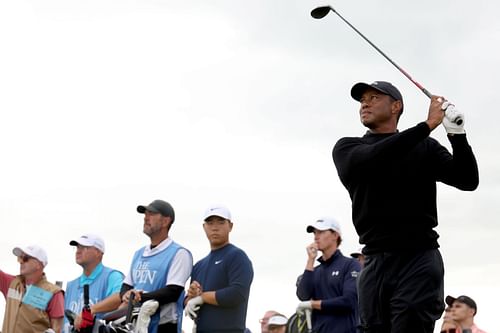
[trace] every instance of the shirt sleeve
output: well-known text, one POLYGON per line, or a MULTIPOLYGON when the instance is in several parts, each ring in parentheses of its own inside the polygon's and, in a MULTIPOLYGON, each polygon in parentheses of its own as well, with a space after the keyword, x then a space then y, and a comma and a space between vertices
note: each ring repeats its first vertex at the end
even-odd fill
POLYGON ((109 274, 108 279, 108 283, 106 293, 106 297, 107 297, 115 293, 116 293, 120 292, 123 281, 124 278, 122 273, 118 271, 114 271, 109 274))
POLYGON ((227 274, 229 282, 229 286, 215 291, 217 303, 221 306, 227 306, 225 307, 235 306, 247 300, 249 294, 250 286, 253 280, 253 268, 250 260, 243 251, 238 250, 234 254, 230 265, 228 265, 227 274))
POLYGON ((299 300, 303 301, 311 299, 313 294, 314 288, 314 282, 313 278, 314 274, 313 271, 308 270, 304 270, 304 272, 300 278, 297 284, 297 287, 296 294, 299 300))
POLYGON ((436 149, 437 153, 436 159, 438 160, 437 164, 439 165, 438 180, 448 185, 453 186, 459 189, 471 191, 476 189, 479 183, 479 174, 477 162, 473 153, 472 149, 468 143, 465 134, 461 134, 459 135, 447 136, 452 146, 453 151, 452 155, 447 152, 443 152, 436 149))
POLYGON ((170 268, 167 274, 166 285, 176 285, 184 287, 191 274, 193 266, 193 259, 191 253, 185 249, 181 248, 176 253, 170 265, 170 268))
POLYGON ((62 291, 60 291, 55 294, 54 294, 47 307, 47 313, 50 319, 56 319, 64 317, 64 296, 62 291))
POLYGON ((8 289, 10 285, 10 284, 15 278, 15 276, 8 274, 0 270, 0 291, 5 295, 3 296, 7 297, 8 289))

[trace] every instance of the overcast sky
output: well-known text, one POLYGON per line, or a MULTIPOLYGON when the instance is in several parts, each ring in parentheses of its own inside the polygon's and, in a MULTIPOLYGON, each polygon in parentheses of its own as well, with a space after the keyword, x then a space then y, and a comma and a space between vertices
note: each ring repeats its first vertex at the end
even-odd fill
MULTIPOLYGON (((134 208, 158 198, 171 202, 178 214, 170 236, 191 250, 197 261, 210 251, 200 220, 205 207, 214 202, 225 203, 235 216, 231 241, 248 252, 255 269, 246 325, 255 333, 260 331, 258 320, 268 308, 292 315, 298 301, 295 295, 295 281, 306 265, 305 247, 313 240, 304 228, 316 219, 327 214, 340 220, 345 233, 341 250, 347 255, 359 246, 352 226, 349 195, 339 182, 331 157, 332 147, 340 137, 364 134, 357 115, 358 104, 349 97, 350 86, 359 81, 389 80, 399 87, 405 99, 405 112, 398 127, 402 130, 425 120, 429 99, 333 13, 318 22, 309 16, 311 9, 326 2, 288 0, 218 1, 111 0, 1 0, 0 5, 0 154, 0 218, 4 231, 1 238, 0 269, 17 274, 19 267, 11 251, 15 245, 36 243, 47 249, 50 261, 46 269, 49 280, 71 280, 81 273, 74 261, 74 249, 67 243, 86 232, 98 233, 106 240, 105 264, 126 271, 134 251, 149 241, 142 233, 142 218, 134 208)), ((492 1, 418 1, 375 0, 369 1, 340 1, 330 4, 432 93, 446 96, 465 112, 467 136, 480 164, 480 188, 471 194, 440 185, 438 195, 440 244, 446 267, 445 292, 452 295, 468 294, 478 302, 477 324, 489 332, 499 332, 496 318, 500 293, 500 256, 497 251, 500 184, 498 150, 500 115, 496 105, 500 38, 499 3, 492 1)), ((431 134, 449 148, 443 127, 431 134)), ((189 332, 192 321, 186 318, 184 328, 189 332)), ((0 322, 5 302, 0 299, 0 322)))

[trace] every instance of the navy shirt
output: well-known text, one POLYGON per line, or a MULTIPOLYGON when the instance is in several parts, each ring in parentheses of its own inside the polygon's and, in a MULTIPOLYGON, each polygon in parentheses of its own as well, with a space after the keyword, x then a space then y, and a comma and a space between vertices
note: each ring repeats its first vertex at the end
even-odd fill
POLYGON ((253 278, 253 271, 252 264, 245 252, 232 244, 228 244, 222 248, 212 251, 204 258, 195 264, 192 272, 191 281, 197 281, 201 284, 203 291, 215 291, 218 306, 207 304, 203 304, 200 309, 196 323, 198 333, 207 332, 236 332, 241 333, 245 331, 245 325, 250 288, 253 278))
POLYGON ((361 267, 357 260, 343 256, 340 250, 337 250, 332 257, 325 261, 321 257, 317 260, 321 263, 313 269, 314 271, 305 270, 303 275, 297 286, 297 295, 300 300, 321 300, 321 310, 312 309, 312 317, 313 331, 319 333, 325 332, 346 333, 356 333, 357 317, 357 294, 356 283, 361 267))

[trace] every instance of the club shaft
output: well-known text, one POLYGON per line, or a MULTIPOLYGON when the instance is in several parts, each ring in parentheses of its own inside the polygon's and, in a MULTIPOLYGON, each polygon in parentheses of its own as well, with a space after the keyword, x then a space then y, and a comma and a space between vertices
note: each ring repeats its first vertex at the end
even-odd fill
POLYGON ((331 11, 332 11, 348 25, 359 35, 374 48, 385 58, 393 65, 404 75, 424 93, 427 97, 431 98, 432 94, 420 84, 412 78, 409 74, 390 58, 380 49, 366 37, 355 27, 341 15, 334 9, 330 7, 331 11))

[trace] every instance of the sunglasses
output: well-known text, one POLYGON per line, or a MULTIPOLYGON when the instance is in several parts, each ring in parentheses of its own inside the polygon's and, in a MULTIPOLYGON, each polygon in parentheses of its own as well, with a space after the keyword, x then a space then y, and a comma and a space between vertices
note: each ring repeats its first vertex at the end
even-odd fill
POLYGON ((454 328, 449 329, 440 331, 440 333, 456 333, 457 330, 454 328))
POLYGON ((20 256, 19 257, 23 263, 25 263, 32 259, 34 259, 34 257, 24 254, 20 256))

